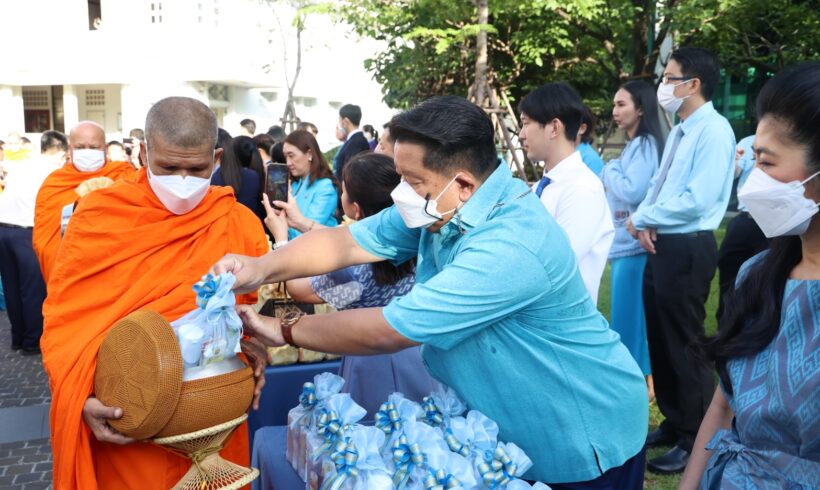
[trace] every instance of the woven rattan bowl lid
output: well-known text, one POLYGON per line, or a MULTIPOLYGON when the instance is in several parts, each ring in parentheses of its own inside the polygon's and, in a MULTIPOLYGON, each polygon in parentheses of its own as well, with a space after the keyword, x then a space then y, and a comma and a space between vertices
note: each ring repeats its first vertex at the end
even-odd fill
POLYGON ((147 439, 157 434, 169 421, 177 405, 182 386, 183 363, 177 339, 169 323, 160 315, 154 312, 143 310, 132 313, 118 322, 110 329, 99 350, 95 380, 95 395, 104 405, 123 408, 123 415, 120 419, 108 421, 113 428, 125 435, 137 439, 147 439))

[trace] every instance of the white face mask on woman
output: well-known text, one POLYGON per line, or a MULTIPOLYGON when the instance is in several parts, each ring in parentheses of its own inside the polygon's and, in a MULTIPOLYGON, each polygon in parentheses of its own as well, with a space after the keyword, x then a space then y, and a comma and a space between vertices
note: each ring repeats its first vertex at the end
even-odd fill
POLYGON ((186 214, 199 205, 207 193, 210 185, 210 179, 191 176, 183 177, 179 175, 156 175, 151 172, 150 166, 146 165, 149 183, 155 194, 166 208, 172 213, 178 215, 186 214))
POLYGON ((399 185, 391 192, 391 196, 405 224, 409 228, 427 228, 437 221, 441 219, 446 215, 454 212, 459 208, 457 207, 445 212, 439 212, 437 209, 438 205, 437 201, 451 185, 460 174, 457 174, 444 188, 435 199, 426 199, 422 197, 403 178, 399 185))
POLYGON ((819 204, 805 197, 805 189, 804 184, 817 176, 819 171, 803 181, 782 182, 770 176, 758 167, 752 170, 744 186, 738 192, 738 200, 748 209, 751 216, 761 229, 766 237, 771 238, 792 235, 802 235, 808 228, 812 218, 818 211, 819 204))

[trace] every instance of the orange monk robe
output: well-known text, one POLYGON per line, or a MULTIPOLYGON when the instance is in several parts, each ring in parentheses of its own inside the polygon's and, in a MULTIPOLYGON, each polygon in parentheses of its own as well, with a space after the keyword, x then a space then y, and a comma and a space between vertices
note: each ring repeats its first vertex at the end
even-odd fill
POLYGON ((109 162, 100 169, 94 172, 80 172, 69 162, 50 174, 41 186, 36 199, 33 235, 33 245, 39 261, 42 274, 46 285, 61 242, 61 217, 62 211, 65 206, 78 200, 75 190, 81 183, 89 179, 99 177, 108 177, 115 181, 135 176, 135 170, 131 165, 125 162, 109 162))
MULTIPOLYGON (((82 410, 86 399, 92 394, 97 355, 100 345, 111 326, 126 315, 140 309, 154 310, 172 322, 197 307, 192 286, 227 252, 260 256, 269 249, 260 220, 244 206, 238 203, 229 187, 211 187, 203 201, 188 214, 177 216, 166 210, 151 190, 144 170, 140 170, 133 180, 124 180, 89 194, 80 201, 68 227, 51 274, 48 297, 44 305, 44 329, 41 346, 52 393, 50 420, 55 489, 168 489, 190 468, 190 462, 156 445, 140 442, 124 446, 98 442, 82 419, 82 410)), ((228 459, 243 465, 249 465, 247 425, 242 424, 221 454, 228 459)), ((239 303, 255 304, 254 294, 236 297, 239 303)))

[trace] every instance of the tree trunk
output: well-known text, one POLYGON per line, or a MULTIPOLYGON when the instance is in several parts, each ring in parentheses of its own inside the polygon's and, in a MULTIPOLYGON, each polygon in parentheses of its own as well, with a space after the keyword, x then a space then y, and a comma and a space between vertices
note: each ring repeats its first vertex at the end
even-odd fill
POLYGON ((477 37, 476 48, 477 52, 475 70, 475 103, 483 108, 487 93, 487 66, 488 62, 487 47, 487 31, 483 28, 488 22, 489 0, 476 0, 478 12, 478 23, 480 26, 477 37))

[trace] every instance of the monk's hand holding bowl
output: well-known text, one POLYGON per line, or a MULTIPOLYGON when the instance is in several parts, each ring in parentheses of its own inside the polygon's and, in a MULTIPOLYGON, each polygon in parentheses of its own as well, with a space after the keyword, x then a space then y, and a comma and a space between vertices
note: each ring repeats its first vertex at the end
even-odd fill
POLYGON ((117 407, 109 407, 104 405, 96 398, 92 396, 87 399, 83 408, 82 415, 86 424, 92 431, 98 441, 124 445, 136 441, 132 438, 127 437, 114 430, 108 423, 108 419, 119 419, 123 413, 122 409, 117 407))
POLYGON ((253 364, 255 381, 253 405, 253 410, 258 410, 261 393, 265 383, 265 368, 268 362, 268 355, 267 350, 263 344, 255 338, 241 339, 240 345, 243 352, 253 364))
POLYGON ((244 333, 260 341, 264 345, 272 347, 278 347, 286 344, 281 332, 280 324, 280 320, 277 318, 259 315, 251 305, 237 305, 236 310, 243 322, 244 333))

